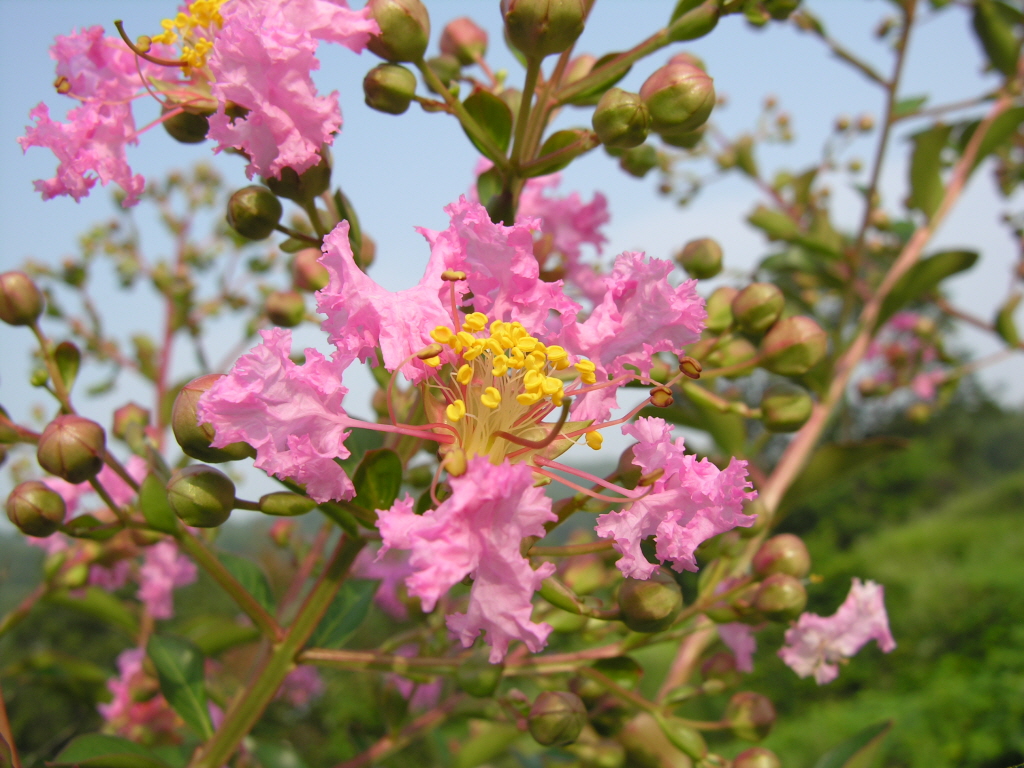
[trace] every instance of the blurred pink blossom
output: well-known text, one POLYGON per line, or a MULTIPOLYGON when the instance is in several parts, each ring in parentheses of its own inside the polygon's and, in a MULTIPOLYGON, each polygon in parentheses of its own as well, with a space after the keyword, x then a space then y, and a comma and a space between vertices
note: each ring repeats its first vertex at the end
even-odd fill
POLYGON ((173 617, 173 589, 195 582, 197 575, 197 569, 193 562, 179 552, 176 544, 170 541, 162 541, 146 549, 143 563, 139 572, 139 582, 138 599, 144 603, 151 616, 156 619, 167 619, 173 617))

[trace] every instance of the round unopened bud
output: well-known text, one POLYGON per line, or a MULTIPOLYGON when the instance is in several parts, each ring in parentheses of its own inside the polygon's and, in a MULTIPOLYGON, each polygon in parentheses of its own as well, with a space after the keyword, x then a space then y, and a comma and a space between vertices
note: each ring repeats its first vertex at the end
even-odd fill
POLYGON ((295 521, 282 519, 275 522, 270 528, 268 534, 275 545, 281 548, 285 548, 291 543, 296 526, 295 521))
POLYGON ((665 65, 657 70, 645 81, 640 90, 640 95, 649 108, 652 120, 652 129, 659 133, 666 132, 677 134, 692 131, 704 124, 710 115, 716 101, 712 79, 698 67, 682 63, 665 65))
POLYGON ((716 241, 710 238, 700 238, 688 242, 675 256, 676 261, 691 277, 699 279, 707 279, 715 276, 721 272, 723 256, 722 248, 716 241))
POLYGON ((330 185, 332 162, 328 147, 325 145, 320 148, 320 159, 317 164, 307 169, 300 174, 290 167, 286 167, 281 170, 277 178, 264 176, 263 181, 276 196, 294 201, 302 204, 311 202, 318 196, 327 191, 330 185))
POLYGON ((762 366, 771 372, 786 376, 799 375, 805 373, 821 361, 827 352, 828 337, 825 331, 811 318, 804 316, 795 316, 779 320, 762 340, 760 348, 762 366))
POLYGON ((675 579, 663 569, 659 569, 647 580, 626 578, 619 590, 618 601, 622 614, 622 621, 633 631, 648 633, 657 632, 668 628, 679 614, 683 606, 683 599, 681 589, 675 579))
POLYGON ((693 149, 703 140, 706 132, 706 125, 703 125, 694 130, 678 131, 663 131, 658 134, 664 143, 670 146, 688 150, 693 149))
POLYGON ((761 583, 754 598, 754 608, 764 614, 767 618, 777 621, 786 621, 796 618, 803 610, 806 605, 807 597, 806 590, 799 579, 787 573, 781 573, 777 572, 770 575, 761 583))
POLYGON ((399 64, 386 63, 378 65, 369 71, 365 77, 363 83, 365 102, 370 108, 389 114, 399 115, 406 112, 415 94, 417 82, 414 73, 399 64))
POLYGON ((608 147, 619 148, 630 148, 638 146, 644 142, 649 132, 651 119, 648 109, 639 95, 617 88, 611 88, 602 95, 592 116, 592 126, 603 144, 608 147))
POLYGON ((276 196, 267 188, 259 185, 250 185, 234 193, 228 202, 227 217, 228 224, 243 237, 253 240, 260 240, 269 237, 279 222, 283 212, 282 205, 276 196))
POLYGON ((24 534, 35 537, 47 537, 58 530, 66 515, 66 506, 62 497, 40 481, 26 481, 16 486, 7 499, 6 510, 9 520, 24 534))
POLYGON ((700 760, 707 755, 707 746, 702 734, 680 718, 668 716, 659 718, 659 724, 663 732, 673 746, 692 758, 700 760))
POLYGON ((584 0, 502 0, 501 7, 508 41, 529 58, 539 58, 564 51, 572 45, 583 31, 586 11, 584 0))
POLYGON ((725 285, 716 289, 708 298, 706 302, 707 320, 705 324, 706 330, 713 334, 720 334, 729 328, 733 322, 733 317, 731 305, 733 300, 738 294, 737 289, 725 285))
POLYGON ((749 341, 741 337, 731 339, 708 355, 707 360, 708 364, 718 368, 734 369, 726 377, 733 378, 740 377, 748 374, 754 369, 757 350, 749 341))
POLYGON ((739 681, 740 677, 736 664, 736 658, 732 653, 725 651, 720 651, 707 658, 701 665, 701 674, 705 681, 713 680, 722 682, 725 686, 734 685, 739 681))
POLYGON ((239 460, 254 455, 253 449, 244 442, 231 443, 223 448, 212 448, 211 443, 215 436, 214 428, 208 423, 198 424, 196 410, 200 397, 224 374, 210 374, 195 379, 182 387, 172 406, 171 425, 176 440, 185 454, 200 461, 215 463, 239 460))
POLYGON ((207 528, 220 526, 228 519, 234 506, 235 496, 235 486, 229 477, 215 468, 207 465, 199 464, 188 466, 175 472, 166 485, 168 503, 175 514, 189 526, 207 528))
POLYGON ((132 432, 140 432, 150 425, 150 411, 132 402, 130 402, 114 411, 112 431, 113 435, 119 439, 124 439, 132 432))
POLYGON ((637 147, 623 151, 619 158, 619 165, 626 173, 641 179, 658 165, 658 154, 656 149, 647 143, 637 147))
POLYGON ((763 747, 753 747, 737 755, 732 764, 732 768, 781 768, 782 764, 780 760, 775 753, 768 749, 763 747))
POLYGON ((857 129, 862 132, 869 132, 874 128, 875 122, 874 118, 871 114, 865 113, 858 117, 857 124, 857 129))
POLYGON ((545 746, 562 746, 570 744, 576 740, 587 721, 586 710, 582 701, 577 695, 566 691, 544 691, 538 695, 530 709, 528 717, 528 727, 531 734, 538 743, 545 746))
POLYGON ((292 517, 304 515, 313 510, 318 505, 315 501, 303 495, 285 491, 264 494, 259 501, 259 511, 265 514, 282 517, 292 517))
POLYGON ((724 719, 729 722, 731 728, 737 737, 751 741, 758 741, 766 737, 771 730, 776 718, 775 708, 769 698, 754 692, 738 692, 732 696, 726 710, 724 719))
POLYGON ((281 327, 290 328, 299 325, 305 317, 306 312, 305 301, 302 295, 296 291, 274 291, 267 295, 265 303, 265 311, 268 318, 273 324, 281 327))
POLYGON ((760 547, 754 557, 752 563, 755 573, 759 576, 765 576, 777 573, 787 574, 798 579, 806 577, 810 570, 811 564, 810 556, 806 546, 800 538, 792 534, 784 533, 769 538, 760 547))
POLYGON ((32 325, 43 311, 44 302, 42 294, 31 278, 22 271, 10 271, 0 274, 0 320, 10 325, 17 326, 32 325))
POLYGON ((658 386, 651 389, 650 393, 651 405, 660 408, 665 408, 673 405, 674 399, 670 388, 662 386, 658 386))
POLYGON ((689 356, 684 356, 679 360, 678 370, 689 378, 695 380, 699 379, 704 368, 699 361, 689 356))
POLYGON ((739 292, 733 300, 731 310, 736 324, 743 332, 755 335, 760 335, 767 331, 778 319, 785 305, 784 296, 779 288, 770 283, 752 283, 739 292))
POLYGON ((63 415, 57 417, 46 426, 40 437, 37 448, 37 459, 40 466, 47 471, 71 483, 77 484, 92 478, 102 469, 105 452, 105 433, 102 427, 94 421, 75 415, 63 415))
POLYGON ((292 279, 294 287, 299 290, 312 292, 320 290, 328 284, 330 277, 328 271, 319 261, 323 253, 317 248, 307 248, 296 252, 292 265, 292 279))
POLYGON ((482 58, 486 52, 488 41, 488 36, 486 32, 468 17, 460 17, 448 23, 443 29, 439 44, 441 52, 454 57, 463 65, 470 65, 482 58))
POLYGON ((373 53, 391 62, 417 62, 421 60, 428 44, 430 32, 429 15, 421 0, 371 0, 367 5, 381 32, 370 37, 367 46, 373 53))
MULTIPOLYGON (((446 88, 451 88, 452 84, 456 82, 460 76, 461 72, 461 66, 459 62, 455 57, 448 55, 434 56, 425 62, 427 66, 446 88)), ((433 87, 430 82, 426 82, 427 88, 432 92, 440 95, 442 93, 433 87)))
POLYGON ((501 681, 504 668, 503 664, 493 664, 489 662, 487 656, 474 653, 467 659, 460 663, 456 670, 455 676, 456 682, 460 689, 477 698, 488 698, 494 693, 501 681))
POLYGON ((813 401, 807 391, 792 384, 780 383, 771 386, 765 390, 761 400, 762 421, 767 431, 783 433, 796 431, 806 423, 813 411, 813 401))
MULTIPOLYGON (((190 144, 201 143, 206 139, 209 129, 209 121, 207 115, 185 110, 180 110, 170 117, 165 118, 162 122, 164 129, 172 138, 181 143, 190 144)), ((169 109, 165 107, 162 111, 165 115, 176 108, 169 109)))

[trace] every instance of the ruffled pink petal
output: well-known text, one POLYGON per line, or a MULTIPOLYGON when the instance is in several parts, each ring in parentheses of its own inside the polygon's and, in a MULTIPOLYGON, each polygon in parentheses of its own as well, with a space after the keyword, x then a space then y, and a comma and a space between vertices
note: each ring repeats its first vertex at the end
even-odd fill
POLYGON ((359 54, 364 50, 371 35, 379 33, 379 26, 372 16, 368 7, 356 11, 349 8, 345 0, 276 0, 284 17, 290 24, 306 30, 316 39, 342 45, 359 54))
POLYGON ((548 499, 540 488, 534 488, 530 468, 523 464, 492 465, 485 457, 471 458, 466 474, 450 479, 453 495, 437 508, 422 515, 414 515, 410 498, 397 502, 391 510, 379 513, 378 524, 384 544, 382 552, 393 547, 411 550, 410 563, 416 572, 405 581, 410 593, 421 598, 425 610, 432 610, 438 600, 449 588, 469 575, 474 578, 467 613, 448 615, 447 625, 467 648, 481 631, 486 632, 493 664, 503 659, 511 640, 522 640, 532 652, 542 648, 552 627, 532 622, 532 595, 555 568, 550 562, 534 571, 519 551, 523 537, 543 534, 543 523, 555 519, 548 499))
POLYGON ((140 569, 138 599, 145 604, 151 616, 156 619, 167 619, 173 616, 173 590, 193 582, 197 579, 197 570, 195 564, 179 552, 176 545, 170 541, 162 541, 146 549, 143 564, 140 569))
POLYGON ((344 442, 355 422, 345 414, 341 404, 347 390, 341 383, 342 373, 348 362, 327 360, 314 349, 306 349, 306 362, 300 366, 290 360, 291 334, 285 329, 262 330, 263 342, 238 360, 229 374, 216 382, 200 399, 197 412, 200 421, 211 423, 216 433, 215 448, 243 440, 257 451, 255 466, 277 477, 291 479, 306 486, 306 492, 319 503, 333 499, 350 499, 354 494, 353 484, 334 459, 350 456, 344 442))
POLYGON ((749 625, 738 622, 719 624, 717 628, 722 642, 731 650, 736 662, 736 669, 741 672, 749 673, 753 671, 753 656, 756 651, 756 640, 752 629, 749 625))
POLYGON ((352 572, 355 577, 381 581, 373 600, 385 613, 398 620, 408 619, 408 609, 398 596, 399 585, 414 572, 409 562, 407 551, 395 549, 389 551, 378 557, 377 552, 365 547, 360 553, 353 565, 352 572))

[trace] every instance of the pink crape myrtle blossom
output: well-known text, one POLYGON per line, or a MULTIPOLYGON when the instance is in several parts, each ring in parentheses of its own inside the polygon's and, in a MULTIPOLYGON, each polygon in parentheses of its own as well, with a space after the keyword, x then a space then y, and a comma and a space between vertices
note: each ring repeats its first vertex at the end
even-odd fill
MULTIPOLYGON (((437 677, 428 682, 418 682, 398 674, 391 673, 386 676, 387 684, 393 686, 403 698, 407 700, 410 711, 417 712, 435 708, 440 700, 443 687, 443 678, 437 677)), ((396 649, 395 655, 405 657, 412 658, 418 655, 419 649, 416 644, 405 644, 396 649)))
POLYGON ((282 700, 295 707, 304 707, 323 694, 324 684, 318 670, 314 667, 307 665, 300 665, 288 673, 274 697, 282 700))
POLYGON ((917 398, 927 401, 933 400, 937 393, 937 386, 947 379, 947 372, 941 365, 939 348, 934 337, 934 322, 924 316, 914 312, 904 311, 896 314, 888 321, 869 346, 865 356, 867 375, 859 381, 862 392, 886 394, 897 388, 908 387, 917 398))
POLYGON ((882 586, 872 581, 862 582, 854 577, 848 597, 832 617, 824 617, 811 613, 802 614, 795 625, 786 631, 784 647, 779 650, 779 656, 802 678, 813 674, 817 683, 822 686, 838 676, 840 662, 853 656, 870 640, 875 640, 883 652, 889 653, 897 646, 890 631, 884 603, 884 591, 882 586))
POLYGON ((138 597, 145 605, 151 616, 156 619, 167 619, 173 617, 173 592, 176 588, 187 585, 195 581, 197 577, 197 570, 195 564, 179 552, 176 545, 170 541, 162 541, 146 549, 143 564, 140 569, 138 597))
POLYGON ((162 694, 151 695, 156 686, 156 681, 150 679, 143 671, 144 649, 134 648, 122 652, 117 658, 118 676, 109 680, 107 686, 113 696, 112 702, 99 704, 98 709, 110 728, 117 734, 134 740, 148 742, 159 736, 173 739, 178 725, 178 718, 162 694))
POLYGON ((382 554, 393 548, 410 549, 409 563, 416 571, 405 581, 411 595, 421 598, 424 610, 431 611, 442 595, 468 575, 474 577, 467 613, 448 615, 447 625, 468 648, 480 632, 485 631, 491 648, 490 661, 495 664, 503 659, 511 640, 522 640, 532 652, 543 648, 552 627, 531 621, 532 597, 542 581, 554 572, 555 564, 547 563, 534 570, 520 552, 520 543, 525 536, 544 536, 544 523, 557 519, 542 489, 533 487, 533 477, 528 465, 491 464, 485 457, 472 458, 464 475, 450 479, 453 494, 436 509, 416 516, 411 496, 397 502, 390 510, 380 512, 377 524, 383 539, 382 554))
POLYGON ((753 630, 749 625, 737 622, 716 625, 721 640, 727 646, 734 656, 737 670, 741 672, 749 673, 753 671, 753 658, 757 645, 753 630))
POLYGON ((641 418, 634 424, 623 426, 622 431, 640 441, 634 448, 634 463, 647 474, 663 468, 664 474, 654 482, 649 494, 635 501, 622 511, 606 513, 598 517, 596 531, 600 537, 614 539, 614 548, 622 554, 616 566, 629 578, 648 579, 659 567, 645 558, 640 548, 641 540, 655 535, 656 555, 660 561, 671 564, 675 570, 698 570, 694 552, 703 541, 736 527, 749 527, 756 518, 743 514, 742 507, 744 502, 755 497, 746 476, 746 462, 733 458, 726 470, 721 470, 706 459, 698 461, 694 455, 685 455, 683 437, 671 441, 672 426, 659 418, 641 418))
POLYGON ((398 592, 400 585, 415 571, 409 562, 408 552, 397 549, 390 550, 378 556, 379 549, 363 548, 353 565, 352 572, 355 577, 373 580, 380 580, 380 584, 374 596, 374 600, 378 607, 394 619, 403 620, 408 619, 408 608, 400 598, 398 592))

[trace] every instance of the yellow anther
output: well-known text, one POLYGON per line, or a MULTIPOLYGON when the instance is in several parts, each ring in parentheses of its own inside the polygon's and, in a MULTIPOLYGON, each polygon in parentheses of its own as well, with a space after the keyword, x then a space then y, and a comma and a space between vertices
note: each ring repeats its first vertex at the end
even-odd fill
POLYGON ((432 357, 422 360, 425 364, 431 367, 438 367, 441 363, 441 358, 434 356, 436 357, 432 357))
POLYGON ((484 392, 480 397, 480 400, 482 404, 491 409, 497 409, 501 402, 501 395, 498 389, 494 387, 487 387, 484 392))
POLYGON ((464 331, 473 332, 478 332, 484 329, 487 325, 488 319, 483 313, 477 312, 473 312, 466 317, 462 327, 464 331))
POLYGON ((455 333, 448 327, 439 325, 430 332, 430 337, 441 344, 449 344, 454 337, 455 339, 455 333))
MULTIPOLYGON (((529 338, 529 334, 522 325, 516 322, 512 324, 509 334, 514 342, 518 343, 520 341, 529 338)), ((529 351, 528 349, 523 351, 529 351)))
POLYGON ((452 282, 463 281, 467 277, 466 273, 460 270, 446 270, 441 274, 441 279, 445 281, 452 282))
POLYGON ((563 390, 560 390, 552 394, 550 398, 553 405, 557 407, 561 406, 563 402, 564 394, 563 390))
POLYGON ((585 438, 587 445, 594 450, 600 450, 603 443, 603 437, 598 431, 590 431, 586 433, 585 438))
POLYGON ((580 374, 581 380, 586 384, 592 384, 596 383, 596 378, 595 374, 596 366, 591 360, 581 360, 574 365, 576 369, 580 374))
POLYGON ((528 406, 535 404, 543 397, 539 392, 535 393, 528 392, 517 395, 516 399, 521 405, 528 406))
POLYGON ((70 92, 72 87, 71 83, 66 76, 60 75, 54 82, 54 86, 57 92, 61 94, 66 94, 70 92))
POLYGON ((509 350, 510 364, 512 368, 520 369, 525 366, 525 356, 523 352, 516 347, 511 347, 509 350))
POLYGON ((563 385, 562 381, 554 377, 546 377, 541 384, 541 389, 544 395, 551 396, 563 390, 563 385))
POLYGON ((465 451, 460 448, 453 448, 445 454, 443 461, 443 466, 450 476, 460 476, 466 472, 468 465, 467 457, 465 451))
POLYGON ((526 356, 525 363, 526 370, 532 370, 541 371, 544 367, 546 363, 546 356, 541 352, 533 351, 526 356))
POLYGON ((513 348, 515 344, 510 334, 506 333, 492 334, 492 339, 503 349, 508 349, 513 348))
POLYGON ((559 363, 568 362, 568 354, 564 348, 558 345, 553 345, 546 347, 545 352, 549 361, 557 366, 559 363))
POLYGON ((516 346, 525 353, 531 353, 537 346, 538 342, 535 338, 528 336, 523 336, 516 341, 516 346))
POLYGON ((453 422, 457 422, 465 416, 466 412, 466 407, 464 402, 462 399, 458 399, 446 407, 446 414, 449 420, 453 422))
POLYGON ((508 371, 509 365, 509 358, 502 354, 497 356, 493 359, 492 376, 503 376, 508 371))
POLYGON ((467 348, 462 351, 462 356, 465 361, 470 362, 474 360, 482 354, 486 348, 483 342, 476 339, 472 345, 467 345, 467 348))
POLYGON ((537 371, 528 370, 523 379, 524 388, 529 392, 540 392, 544 381, 544 376, 537 371))
POLYGON ((503 333, 506 326, 504 322, 499 320, 491 321, 489 328, 490 333, 494 335, 498 333, 503 333))
POLYGON ((456 334, 456 338, 461 342, 462 346, 466 348, 476 346, 479 342, 472 334, 465 331, 461 331, 456 334))
POLYGON ((484 345, 485 349, 490 350, 495 355, 502 355, 505 349, 494 337, 484 340, 484 345))
POLYGON ((459 369, 456 375, 457 381, 464 386, 469 384, 472 379, 472 370, 471 366, 464 364, 459 369))

